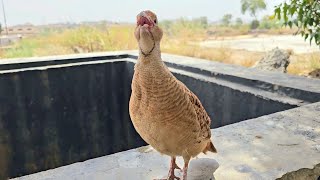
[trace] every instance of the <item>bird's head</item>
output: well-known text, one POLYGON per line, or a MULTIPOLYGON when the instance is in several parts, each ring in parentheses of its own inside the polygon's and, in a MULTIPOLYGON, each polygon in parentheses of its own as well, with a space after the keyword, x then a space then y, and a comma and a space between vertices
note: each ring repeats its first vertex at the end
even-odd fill
POLYGON ((152 11, 148 10, 140 12, 137 16, 137 25, 135 31, 135 37, 137 40, 139 44, 141 52, 147 54, 159 44, 162 37, 163 33, 161 29, 158 25, 158 21, 157 17, 152 11))

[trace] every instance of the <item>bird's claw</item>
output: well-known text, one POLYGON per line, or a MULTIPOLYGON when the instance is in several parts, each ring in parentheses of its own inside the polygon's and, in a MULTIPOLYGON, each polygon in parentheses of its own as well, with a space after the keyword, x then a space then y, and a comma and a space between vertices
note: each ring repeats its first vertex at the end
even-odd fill
POLYGON ((180 178, 174 175, 170 175, 168 178, 164 179, 152 179, 155 180, 180 180, 180 178))
POLYGON ((177 169, 181 171, 183 170, 176 164, 175 163, 173 169, 177 169))
POLYGON ((180 180, 180 178, 174 175, 169 177, 168 176, 167 180, 176 180, 174 179, 179 180, 180 180))
POLYGON ((179 166, 178 167, 176 163, 172 168, 172 170, 171 168, 167 179, 168 180, 176 180, 174 179, 180 180, 180 178, 176 176, 175 177, 174 170, 176 169, 180 169, 178 170, 182 171, 180 167, 179 166))

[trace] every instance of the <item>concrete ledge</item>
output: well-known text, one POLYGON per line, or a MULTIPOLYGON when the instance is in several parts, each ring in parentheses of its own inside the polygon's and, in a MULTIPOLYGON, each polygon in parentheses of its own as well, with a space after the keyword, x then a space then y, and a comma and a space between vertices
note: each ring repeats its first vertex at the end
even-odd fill
MULTIPOLYGON (((212 130, 214 143, 218 150, 218 154, 203 155, 199 155, 199 159, 195 159, 191 161, 192 170, 190 179, 199 179, 199 171, 202 178, 207 179, 203 175, 211 175, 217 167, 217 162, 221 165, 214 173, 215 179, 226 179, 230 180, 235 179, 252 179, 267 180, 280 178, 288 172, 284 179, 292 172, 291 177, 303 177, 299 171, 304 168, 312 169, 319 166, 320 160, 320 103, 316 103, 257 118, 226 126, 212 130), (211 161, 205 158, 216 159, 211 161)), ((93 179, 97 180, 114 179, 148 180, 161 177, 167 174, 169 159, 167 156, 162 156, 147 146, 102 157, 30 175, 14 179, 17 180, 39 180, 46 179, 50 180, 93 179)), ((315 170, 311 172, 314 177, 320 176, 319 171, 315 170)), ((182 159, 178 159, 178 164, 182 165, 182 159)))
MULTIPOLYGON (((0 65, 0 83, 2 88, 0 94, 0 150, 5 149, 0 155, 0 172, 0 177, 16 177, 49 169, 146 145, 133 128, 127 111, 134 64, 137 57, 137 51, 119 51, 115 52, 80 54, 59 56, 1 60, 0 65)), ((311 147, 318 152, 319 124, 319 108, 311 110, 305 105, 320 102, 320 80, 306 78, 280 73, 262 71, 200 59, 166 54, 162 54, 163 59, 176 77, 187 85, 200 99, 212 119, 212 128, 219 127, 249 119, 260 117, 256 119, 213 130, 219 152, 218 156, 191 161, 191 175, 198 179, 209 179, 217 165, 215 158, 222 165, 216 173, 216 177, 229 178, 247 178, 260 179, 279 176, 289 172, 287 177, 304 172, 312 173, 317 172, 319 168, 312 169, 313 165, 299 163, 305 158, 304 152, 316 157, 305 147, 311 147), (262 116, 296 107, 304 107, 295 111, 286 111, 278 115, 262 116), (310 168, 305 170, 300 167, 310 168), (300 157, 294 157, 297 153, 300 157), (286 167, 283 161, 288 163, 286 167)), ((99 179, 100 167, 102 172, 101 178, 125 178, 132 174, 132 178, 143 179, 167 174, 168 161, 152 151, 146 154, 142 148, 105 157, 107 162, 97 159, 64 167, 51 171, 54 179, 70 178, 99 179), (115 170, 105 169, 106 164, 115 170), (118 166, 109 165, 109 161, 118 166), (137 163, 132 166, 131 161, 137 163), (123 159, 122 164, 118 161, 123 159)), ((52 179, 50 175, 44 174, 43 179, 52 179)))
MULTIPOLYGON (((320 80, 316 79, 312 79, 303 77, 274 72, 263 71, 229 64, 220 63, 216 61, 211 61, 203 59, 189 57, 170 54, 162 53, 162 58, 166 63, 171 63, 178 65, 187 66, 195 68, 202 70, 206 70, 214 73, 211 75, 225 75, 243 78, 249 80, 267 82, 273 84, 309 91, 320 93, 320 80)), ((74 59, 78 62, 85 61, 89 61, 109 59, 117 59, 128 58, 135 59, 138 55, 138 51, 134 50, 130 50, 126 51, 114 51, 108 52, 90 53, 80 54, 62 55, 54 56, 38 57, 24 58, 4 59, 0 60, 1 70, 7 70, 9 66, 11 68, 22 66, 25 67, 24 64, 28 67, 33 66, 32 62, 33 63, 40 63, 47 62, 46 66, 47 65, 59 64, 64 63, 72 63, 74 59), (56 62, 51 64, 48 62, 52 62, 54 61, 56 62)))

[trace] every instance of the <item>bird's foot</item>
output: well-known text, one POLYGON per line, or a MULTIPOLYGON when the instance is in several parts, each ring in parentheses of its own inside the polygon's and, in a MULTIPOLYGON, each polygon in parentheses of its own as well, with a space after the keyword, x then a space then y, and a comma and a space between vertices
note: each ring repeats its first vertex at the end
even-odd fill
POLYGON ((179 169, 181 172, 182 170, 176 163, 176 158, 174 157, 172 157, 171 160, 169 172, 169 174, 173 172, 173 174, 175 169, 179 169))
POLYGON ((180 180, 180 178, 176 176, 173 174, 173 175, 168 177, 167 180, 180 180))
POLYGON ((171 164, 170 171, 175 171, 173 170, 177 169, 181 171, 183 170, 174 162, 175 163, 171 164))
POLYGON ((153 179, 156 180, 180 180, 180 178, 174 175, 176 174, 174 173, 175 169, 180 169, 178 170, 182 171, 180 167, 179 168, 176 164, 174 165, 172 164, 169 171, 168 176, 167 178, 163 179, 153 179))
POLYGON ((175 164, 175 166, 173 166, 170 168, 167 180, 176 180, 174 179, 180 180, 180 178, 176 176, 175 177, 174 170, 177 169, 181 170, 182 169, 175 164))
POLYGON ((181 171, 183 170, 177 165, 175 161, 177 160, 175 159, 177 158, 173 157, 171 159, 170 167, 168 175, 169 176, 165 179, 153 179, 156 180, 180 180, 180 178, 176 176, 175 175, 174 173, 175 169, 179 169, 181 171))
POLYGON ((161 179, 152 179, 155 180, 179 180, 181 179, 173 174, 172 174, 167 177, 169 178, 161 179))

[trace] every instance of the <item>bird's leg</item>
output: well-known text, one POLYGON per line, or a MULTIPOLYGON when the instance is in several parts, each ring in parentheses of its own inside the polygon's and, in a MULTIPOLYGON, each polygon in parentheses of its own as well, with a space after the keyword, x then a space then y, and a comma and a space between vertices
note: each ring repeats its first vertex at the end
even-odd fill
POLYGON ((175 177, 174 170, 177 169, 181 170, 181 169, 176 163, 176 157, 171 157, 171 160, 170 167, 167 179, 158 179, 161 180, 176 180, 174 179, 180 180, 180 178, 176 176, 175 177))
POLYGON ((188 158, 184 157, 184 162, 183 175, 182 180, 187 180, 187 176, 188 166, 190 159, 191 158, 188 158))
POLYGON ((171 161, 170 166, 168 177, 167 179, 169 180, 173 180, 177 179, 180 180, 180 178, 176 176, 175 177, 174 170, 177 169, 181 170, 181 169, 176 163, 176 157, 171 157, 171 161))
POLYGON ((176 157, 172 157, 171 160, 170 166, 170 170, 174 171, 176 169, 182 170, 181 169, 176 163, 176 157))
POLYGON ((176 157, 171 157, 170 170, 169 168, 168 180, 181 179, 179 178, 176 176, 175 177, 174 170, 177 169, 181 170, 181 169, 176 163, 176 157))

